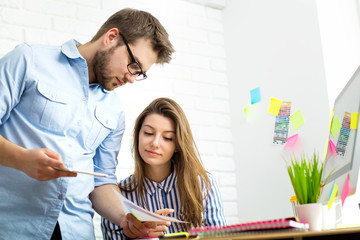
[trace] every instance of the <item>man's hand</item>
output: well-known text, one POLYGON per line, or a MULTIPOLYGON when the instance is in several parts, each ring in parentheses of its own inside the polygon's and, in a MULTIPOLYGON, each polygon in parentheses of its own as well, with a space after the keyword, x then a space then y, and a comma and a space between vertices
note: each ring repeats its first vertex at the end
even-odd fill
MULTIPOLYGON (((156 223, 156 227, 154 229, 150 229, 148 235, 150 237, 158 237, 164 235, 164 233, 168 231, 168 228, 171 224, 171 222, 165 222, 161 223, 156 223)), ((155 213, 160 215, 165 216, 169 214, 174 212, 174 209, 160 209, 155 212, 155 213)))
POLYGON ((123 233, 129 238, 135 238, 144 236, 149 234, 150 229, 154 229, 156 228, 156 224, 151 222, 146 222, 142 223, 131 214, 129 212, 124 219, 121 225, 123 229, 123 233))
POLYGON ((46 181, 54 179, 61 177, 76 177, 77 175, 76 173, 66 172, 60 171, 53 168, 56 167, 60 169, 64 169, 65 167, 59 154, 51 150, 46 148, 38 149, 25 150, 24 160, 18 164, 17 169, 25 173, 29 176, 37 180, 42 181, 46 181))

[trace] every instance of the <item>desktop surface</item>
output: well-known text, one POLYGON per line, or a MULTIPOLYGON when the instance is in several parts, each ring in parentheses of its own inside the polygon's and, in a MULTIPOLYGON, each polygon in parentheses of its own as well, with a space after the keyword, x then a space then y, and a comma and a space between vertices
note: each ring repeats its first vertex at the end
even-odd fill
MULTIPOLYGON (((356 239, 360 239, 360 227, 355 228, 345 228, 329 230, 317 231, 269 231, 265 233, 264 232, 260 233, 255 233, 247 234, 243 233, 237 234, 235 233, 231 235, 223 236, 212 236, 193 238, 199 240, 234 240, 257 239, 261 240, 270 239, 289 239, 300 240, 305 239, 303 240, 322 239, 326 240, 339 239, 344 239, 349 240, 356 239)), ((171 239, 174 240, 184 240, 180 238, 178 239, 171 239)))

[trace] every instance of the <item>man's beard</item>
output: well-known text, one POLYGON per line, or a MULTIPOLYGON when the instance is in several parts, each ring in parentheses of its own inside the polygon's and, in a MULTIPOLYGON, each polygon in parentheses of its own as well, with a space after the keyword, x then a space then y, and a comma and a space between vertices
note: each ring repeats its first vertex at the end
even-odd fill
POLYGON ((110 91, 114 89, 118 86, 116 83, 111 83, 112 78, 105 77, 110 75, 108 70, 107 65, 110 61, 110 58, 114 51, 116 47, 113 47, 109 49, 104 51, 97 51, 94 56, 93 63, 93 69, 95 77, 95 83, 97 83, 104 89, 110 91))

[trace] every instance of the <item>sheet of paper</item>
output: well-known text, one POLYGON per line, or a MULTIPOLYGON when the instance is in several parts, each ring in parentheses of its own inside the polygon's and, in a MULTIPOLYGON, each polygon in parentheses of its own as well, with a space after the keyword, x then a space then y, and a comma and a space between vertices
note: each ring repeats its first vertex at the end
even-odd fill
POLYGON ((172 217, 163 216, 158 214, 153 213, 135 204, 120 194, 114 189, 113 190, 114 192, 119 199, 122 204, 124 208, 125 214, 130 213, 140 221, 143 222, 175 222, 186 223, 185 221, 181 221, 176 218, 172 217))
POLYGON ((298 128, 304 124, 304 120, 303 116, 301 112, 301 110, 297 110, 296 112, 289 116, 289 118, 293 128, 293 130, 297 130, 298 128))
POLYGON ((101 177, 108 177, 108 175, 107 174, 103 174, 92 172, 81 171, 81 170, 70 169, 64 168, 66 169, 62 169, 55 167, 53 168, 59 171, 70 172, 82 174, 84 174, 96 176, 101 177))
POLYGON ((270 101, 270 105, 268 109, 268 113, 272 114, 276 116, 278 115, 280 110, 282 101, 274 98, 271 98, 270 101))

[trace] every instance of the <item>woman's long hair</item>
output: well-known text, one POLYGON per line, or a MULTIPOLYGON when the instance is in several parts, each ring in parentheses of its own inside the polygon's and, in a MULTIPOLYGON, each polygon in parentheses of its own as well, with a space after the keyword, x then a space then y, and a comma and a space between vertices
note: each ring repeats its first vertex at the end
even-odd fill
MULTIPOLYGON (((133 181, 121 189, 125 191, 132 191, 137 190, 138 194, 142 198, 142 202, 145 203, 143 184, 137 184, 144 182, 144 162, 141 157, 138 150, 139 144, 139 133, 145 118, 151 114, 159 114, 172 120, 175 124, 176 140, 176 146, 177 152, 174 153, 172 158, 174 170, 177 172, 177 186, 179 191, 181 206, 181 220, 189 222, 186 226, 185 230, 189 230, 191 224, 195 227, 202 226, 202 215, 204 212, 204 198, 206 198, 210 188, 210 183, 207 172, 204 168, 187 119, 181 107, 174 101, 168 98, 158 98, 151 102, 141 113, 136 120, 133 133, 133 140, 132 151, 135 161, 135 170, 133 176, 133 181), (201 188, 205 188, 205 193, 203 196, 201 188)), ((142 206, 147 208, 147 206, 142 206)))

